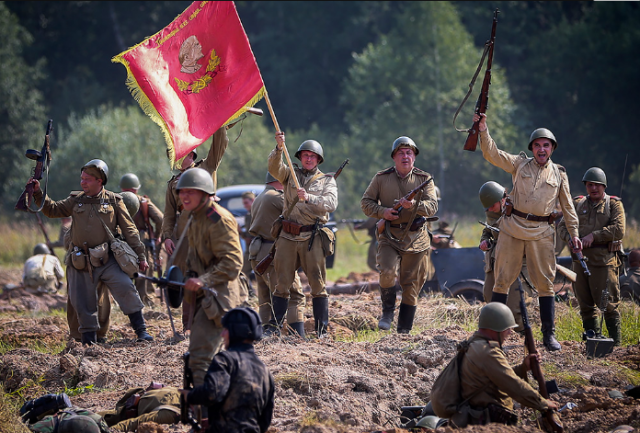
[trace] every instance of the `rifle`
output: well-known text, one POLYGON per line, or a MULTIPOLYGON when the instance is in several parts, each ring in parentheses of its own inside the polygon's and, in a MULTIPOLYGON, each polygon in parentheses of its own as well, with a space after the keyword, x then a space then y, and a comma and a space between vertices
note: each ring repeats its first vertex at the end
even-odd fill
POLYGON ((571 249, 571 253, 575 255, 578 259, 584 271, 584 272, 587 276, 591 276, 591 273, 586 263, 586 259, 583 255, 581 251, 575 252, 574 251, 574 245, 571 239, 570 241, 569 239, 568 243, 571 249))
MULTIPOLYGON (((418 192, 420 190, 428 184, 428 183, 433 181, 433 177, 431 177, 417 187, 413 189, 406 195, 402 197, 408 201, 414 200, 413 199, 418 192)), ((376 225, 378 234, 382 234, 385 232, 386 224, 389 221, 382 218, 377 221, 376 225)), ((393 210, 397 211, 398 216, 403 209, 400 201, 399 201, 393 206, 393 210)))
POLYGON ((158 278, 162 278, 162 266, 157 244, 157 240, 152 226, 149 219, 148 202, 146 195, 141 201, 141 208, 146 228, 149 234, 151 253, 153 259, 154 265, 154 270, 156 271, 158 278))
MULTIPOLYGON (((486 112, 488 105, 489 93, 489 89, 491 82, 491 72, 495 43, 496 30, 497 26, 499 9, 495 9, 490 39, 486 42, 483 54, 477 70, 469 86, 469 91, 454 116, 453 122, 455 127, 455 119, 472 91, 476 79, 484 62, 485 57, 487 57, 487 66, 480 94, 477 100, 474 112, 477 114, 482 114, 486 112)), ((456 128, 459 132, 469 132, 463 149, 469 151, 475 151, 478 143, 479 135, 479 125, 480 119, 476 122, 474 122, 471 128, 467 130, 461 130, 456 128)))
MULTIPOLYGON (((51 160, 52 160, 50 146, 50 134, 52 130, 52 118, 48 122, 48 123, 43 146, 40 151, 28 149, 24 155, 28 158, 36 161, 36 165, 33 172, 32 178, 35 180, 41 180, 44 172, 47 172, 47 184, 48 182, 48 170, 51 160)), ((42 210, 44 203, 37 210, 33 210, 29 207, 33 198, 34 188, 33 183, 29 182, 26 185, 14 208, 18 210, 26 211, 32 213, 36 213, 42 210)), ((42 194, 46 195, 46 183, 42 194)))
MULTIPOLYGON (((520 306, 524 328, 525 342, 525 347, 529 354, 538 354, 532 332, 528 317, 525 300, 524 290, 521 284, 519 288, 520 294, 520 306)), ((553 380, 546 383, 538 360, 532 357, 530 361, 531 372, 538 383, 539 391, 543 398, 549 399, 549 388, 557 390, 557 386, 553 380)), ((557 413, 553 409, 549 409, 543 413, 545 421, 549 424, 550 429, 554 432, 563 433, 563 425, 557 413)), ((531 287, 531 285, 521 272, 522 279, 531 287)))
POLYGON ((52 244, 48 236, 47 231, 45 227, 39 212, 35 212, 35 215, 37 219, 39 225, 42 231, 46 241, 46 243, 50 250, 52 255, 55 255, 54 248, 50 245, 52 244))
POLYGON ((330 176, 334 177, 334 179, 338 177, 341 173, 345 166, 349 163, 349 159, 346 159, 340 166, 338 170, 334 173, 327 173, 328 176, 330 176))
MULTIPOLYGON (((200 432, 204 429, 199 420, 195 419, 192 413, 192 409, 183 393, 181 393, 180 396, 181 423, 192 427, 194 432, 200 432)), ((186 352, 183 356, 184 363, 183 386, 183 390, 193 390, 193 376, 191 368, 189 366, 190 353, 186 352)))
POLYGON ((316 218, 316 220, 313 227, 311 236, 308 247, 308 251, 311 251, 313 243, 317 233, 319 224, 319 218, 316 218))

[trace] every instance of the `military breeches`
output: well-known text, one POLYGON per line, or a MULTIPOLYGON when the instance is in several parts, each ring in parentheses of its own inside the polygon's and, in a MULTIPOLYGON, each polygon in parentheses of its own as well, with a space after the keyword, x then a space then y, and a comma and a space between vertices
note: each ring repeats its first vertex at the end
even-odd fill
POLYGON ((591 277, 586 276, 580 263, 574 261, 572 266, 573 270, 577 275, 574 285, 575 294, 579 304, 581 316, 583 320, 593 319, 598 317, 598 308, 606 303, 606 307, 604 315, 604 319, 616 318, 621 317, 618 308, 620 300, 618 276, 613 266, 590 266, 591 277), (602 294, 606 286, 609 292, 608 299, 602 300, 602 294))
POLYGON ((429 249, 416 253, 411 253, 399 251, 394 248, 386 242, 379 242, 377 256, 377 266, 380 273, 380 288, 389 288, 395 286, 397 278, 402 289, 402 303, 407 305, 414 306, 418 305, 418 297, 427 277, 429 262, 429 249))
POLYGON ((124 314, 128 315, 142 310, 144 306, 132 281, 120 268, 114 257, 110 256, 109 260, 105 265, 93 269, 93 281, 88 272, 75 270, 72 266, 68 266, 68 287, 70 301, 76 311, 80 326, 78 330, 82 333, 96 331, 100 328, 98 317, 98 301, 97 282, 103 282, 107 286, 115 300, 124 314))
MULTIPOLYGON (((111 302, 110 301, 109 291, 106 285, 102 283, 97 283, 98 305, 98 316, 99 328, 97 332, 97 338, 99 339, 106 338, 109 329, 110 323, 111 302)), ((70 301, 69 295, 67 297, 67 319, 70 332, 70 337, 78 341, 81 341, 81 335, 79 331, 79 324, 76 311, 70 301)))
MULTIPOLYGON (((517 278, 509 289, 507 301, 507 305, 513 314, 519 329, 518 330, 523 329, 523 324, 520 303, 520 294, 519 289, 521 282, 519 278, 517 278)), ((486 272, 483 290, 484 299, 487 303, 491 302, 494 284, 495 283, 494 272, 486 272)))
POLYGON ((554 235, 548 236, 538 240, 527 241, 514 238, 505 233, 501 233, 497 241, 494 272, 495 278, 494 293, 508 294, 511 286, 518 277, 522 267, 522 258, 526 255, 526 264, 530 279, 540 297, 554 296, 553 282, 555 277, 556 266, 556 260, 554 252, 554 235))
POLYGON ((153 422, 157 424, 177 424, 180 420, 180 414, 176 409, 176 411, 169 409, 159 409, 151 412, 146 413, 134 418, 124 420, 111 427, 111 429, 119 431, 128 432, 136 431, 140 424, 147 422, 153 422))
POLYGON ((311 290, 312 297, 328 297, 325 287, 326 277, 326 263, 320 235, 317 235, 310 252, 308 249, 309 241, 294 241, 281 237, 277 241, 276 253, 274 261, 275 272, 277 276, 277 283, 273 294, 282 298, 289 299, 292 286, 297 274, 297 269, 301 267, 308 279, 311 290))
POLYGON ((209 319, 201 305, 204 298, 200 298, 196 300, 195 314, 191 328, 191 332, 189 342, 189 349, 190 355, 189 364, 193 373, 194 387, 201 386, 204 382, 204 378, 213 358, 222 348, 223 344, 223 340, 221 336, 223 328, 217 327, 214 321, 209 319))
POLYGON ((373 271, 377 270, 376 264, 377 266, 376 255, 377 255, 378 243, 376 237, 373 237, 370 241, 368 250, 367 263, 368 267, 373 271))

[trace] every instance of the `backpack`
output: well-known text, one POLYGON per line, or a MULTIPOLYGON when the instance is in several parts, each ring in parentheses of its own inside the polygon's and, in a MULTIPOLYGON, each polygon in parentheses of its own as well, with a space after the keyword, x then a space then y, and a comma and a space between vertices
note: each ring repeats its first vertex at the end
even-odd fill
POLYGON ((467 340, 458 344, 458 349, 457 353, 445 367, 436 379, 431 390, 430 400, 433 410, 438 417, 443 418, 450 418, 457 413, 459 408, 464 402, 461 394, 460 371, 462 360, 469 346, 469 341, 467 340))

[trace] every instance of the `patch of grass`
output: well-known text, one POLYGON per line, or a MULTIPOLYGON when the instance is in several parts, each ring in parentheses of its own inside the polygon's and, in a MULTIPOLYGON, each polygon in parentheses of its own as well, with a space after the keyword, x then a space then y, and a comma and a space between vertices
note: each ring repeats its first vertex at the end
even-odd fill
POLYGON ((274 381, 279 384, 282 388, 287 389, 291 389, 297 392, 307 394, 310 392, 311 388, 308 378, 306 378, 295 372, 285 373, 279 374, 274 377, 274 381))
POLYGON ((363 342, 376 343, 386 335, 392 332, 390 331, 386 331, 372 330, 366 329, 355 332, 354 336, 350 337, 336 336, 334 341, 351 342, 363 342))
POLYGON ((636 386, 640 385, 640 372, 636 370, 621 366, 618 368, 617 377, 622 377, 628 381, 631 385, 636 386))
POLYGON ((19 416, 18 417, 20 407, 24 404, 24 400, 18 397, 18 396, 5 393, 3 384, 0 384, 0 431, 7 433, 28 433, 31 431, 22 422, 19 416))
MULTIPOLYGON (((353 427, 348 426, 334 419, 328 417, 315 411, 311 411, 304 414, 299 422, 300 430, 302 432, 306 432, 305 427, 309 427, 312 428, 319 425, 325 426, 333 429, 338 433, 345 433, 353 431, 353 427)), ((316 431, 315 429, 311 429, 308 431, 316 431)))
POLYGON ((334 281, 341 277, 345 277, 351 272, 361 273, 370 271, 367 264, 368 247, 368 243, 362 245, 358 242, 364 242, 371 239, 364 230, 354 231, 358 241, 355 240, 349 231, 349 228, 344 224, 339 224, 339 228, 336 238, 336 250, 333 268, 327 270, 327 280, 334 281))
POLYGON ((574 388, 582 386, 588 386, 589 382, 586 378, 577 373, 570 371, 561 371, 556 364, 550 363, 542 363, 541 367, 543 371, 546 380, 556 379, 556 380, 564 385, 569 387, 574 388))
POLYGON ((66 382, 65 383, 65 388, 63 392, 67 394, 70 397, 76 396, 84 393, 87 391, 93 391, 94 386, 93 384, 82 387, 80 387, 68 388, 66 382))

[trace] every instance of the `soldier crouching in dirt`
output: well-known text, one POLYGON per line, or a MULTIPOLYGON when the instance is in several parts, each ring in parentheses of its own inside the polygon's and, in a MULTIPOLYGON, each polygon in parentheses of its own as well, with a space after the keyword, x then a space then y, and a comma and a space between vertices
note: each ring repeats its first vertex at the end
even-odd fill
POLYGON ((273 414, 275 387, 273 377, 263 362, 255 353, 253 344, 262 338, 262 326, 259 315, 251 308, 235 308, 227 313, 222 320, 223 329, 222 336, 226 350, 216 354, 207 372, 203 385, 196 387, 192 390, 181 390, 185 395, 188 403, 208 406, 208 432, 266 432, 271 424, 273 414))
POLYGON ((144 272, 149 268, 145 256, 145 249, 140 240, 138 232, 124 204, 121 196, 105 189, 109 172, 107 164, 103 160, 95 159, 85 164, 81 169, 81 192, 72 192, 68 198, 60 201, 53 201, 41 192, 38 180, 30 179, 34 186, 34 198, 39 206, 44 201, 42 212, 50 218, 72 216, 72 224, 70 230, 70 245, 65 259, 70 299, 76 311, 80 326, 83 344, 93 344, 97 342, 96 331, 101 327, 98 323, 96 285, 101 281, 106 284, 123 312, 129 317, 131 324, 139 340, 153 341, 153 337, 147 333, 142 311, 144 306, 131 279, 119 266, 109 247, 110 239, 104 225, 114 234, 119 226, 126 241, 137 254, 140 272, 144 272), (95 258, 101 253, 100 260, 95 258))

